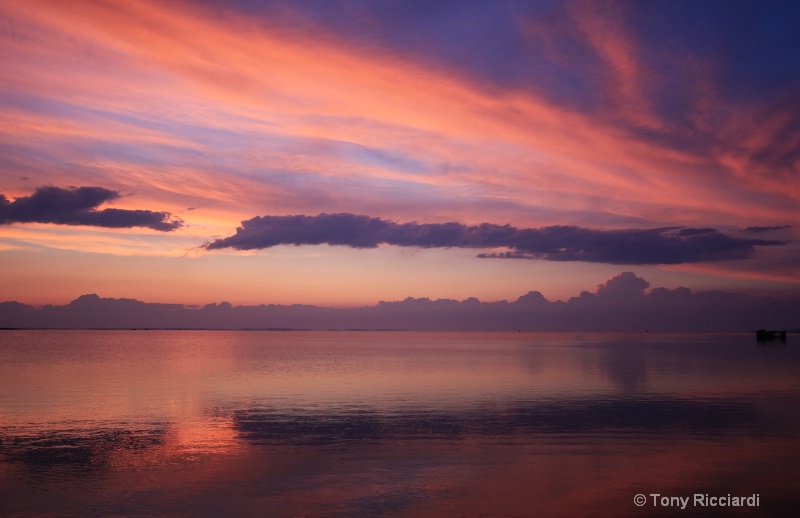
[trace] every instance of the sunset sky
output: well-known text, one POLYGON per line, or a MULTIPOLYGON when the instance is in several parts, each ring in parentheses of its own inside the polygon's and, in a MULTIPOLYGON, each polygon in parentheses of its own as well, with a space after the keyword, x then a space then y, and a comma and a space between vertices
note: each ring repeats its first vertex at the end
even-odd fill
POLYGON ((165 303, 303 304, 345 307, 416 297, 510 301, 533 289, 551 300, 564 300, 629 270, 656 287, 727 290, 757 294, 800 294, 800 4, 795 2, 683 1, 622 2, 400 1, 78 1, 0 0, 0 300, 60 305, 87 293, 165 303))

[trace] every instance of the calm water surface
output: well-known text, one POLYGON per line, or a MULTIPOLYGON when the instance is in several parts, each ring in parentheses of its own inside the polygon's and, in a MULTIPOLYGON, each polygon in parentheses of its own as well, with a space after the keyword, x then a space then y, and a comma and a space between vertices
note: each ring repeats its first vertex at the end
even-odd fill
POLYGON ((0 516, 517 516, 800 516, 800 344, 759 346, 752 335, 326 332, 123 331, 1 331, 0 336, 0 516), (649 494, 693 499, 695 493, 716 497, 758 495, 758 506, 700 507, 691 500, 685 509, 666 507, 649 494), (638 493, 647 495, 644 507, 633 504, 638 493))

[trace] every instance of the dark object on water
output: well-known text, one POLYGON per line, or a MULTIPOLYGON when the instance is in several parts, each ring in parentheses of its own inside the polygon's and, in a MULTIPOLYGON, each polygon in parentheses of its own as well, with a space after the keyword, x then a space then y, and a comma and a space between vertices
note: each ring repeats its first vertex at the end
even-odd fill
POLYGON ((756 333, 757 341, 761 342, 772 341, 777 341, 786 342, 787 338, 787 331, 777 331, 761 330, 757 330, 756 333))

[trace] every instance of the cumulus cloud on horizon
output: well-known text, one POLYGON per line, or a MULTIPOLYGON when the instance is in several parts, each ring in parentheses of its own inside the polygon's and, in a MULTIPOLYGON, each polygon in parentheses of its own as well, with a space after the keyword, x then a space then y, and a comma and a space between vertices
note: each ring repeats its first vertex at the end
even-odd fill
POLYGON ((743 331, 761 328, 790 329, 797 326, 799 297, 761 297, 742 293, 718 291, 695 292, 685 287, 671 289, 660 287, 649 289, 649 282, 628 271, 617 274, 596 287, 594 292, 585 291, 565 301, 548 301, 539 291, 531 291, 514 301, 484 302, 472 297, 461 301, 450 299, 409 298, 369 306, 336 308, 303 304, 235 305, 225 302, 196 306, 142 301, 128 298, 107 298, 92 294, 83 295, 65 305, 32 306, 14 301, 0 301, 0 327, 46 328, 267 329, 389 329, 424 330, 567 331, 580 330, 603 331, 743 331))
POLYGON ((345 213, 322 215, 258 216, 243 222, 234 235, 203 244, 206 250, 229 248, 241 250, 263 249, 279 245, 313 245, 324 244, 362 248, 374 248, 381 244, 422 248, 470 248, 481 249, 508 248, 507 252, 479 253, 480 258, 515 258, 619 264, 677 264, 748 258, 753 254, 756 246, 784 246, 785 241, 735 237, 710 228, 667 227, 648 229, 597 230, 572 226, 552 226, 536 228, 524 228, 486 223, 470 226, 455 222, 427 224, 414 222, 399 223, 375 217, 345 213))
POLYGON ((183 220, 173 217, 171 213, 162 211, 136 210, 108 208, 101 210, 96 209, 102 204, 116 199, 121 196, 118 192, 100 187, 79 187, 63 188, 52 186, 41 186, 30 196, 17 197, 13 202, 0 193, 0 224, 23 223, 51 223, 78 226, 93 226, 111 228, 121 228, 144 227, 163 232, 175 230, 183 226, 183 220))

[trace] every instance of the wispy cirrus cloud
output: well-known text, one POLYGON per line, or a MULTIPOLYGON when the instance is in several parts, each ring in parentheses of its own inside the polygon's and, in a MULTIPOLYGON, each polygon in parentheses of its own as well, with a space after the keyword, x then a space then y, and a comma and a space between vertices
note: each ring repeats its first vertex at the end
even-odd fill
MULTIPOLYGON (((615 231, 612 242, 683 242, 681 255, 644 254, 644 260, 700 260, 703 250, 685 251, 690 243, 707 244, 714 234, 691 236, 678 234, 684 228, 718 228, 717 242, 709 250, 709 257, 741 258, 762 245, 742 243, 739 237, 797 240, 798 225, 774 235, 738 234, 730 228, 792 224, 800 202, 796 137, 797 33, 791 7, 752 3, 732 10, 726 4, 604 2, 605 3, 497 2, 431 3, 9 0, 0 3, 0 169, 7 172, 5 193, 27 193, 30 185, 103 185, 118 192, 135 191, 142 205, 179 213, 181 206, 202 208, 185 217, 192 222, 187 232, 171 233, 169 242, 193 232, 193 243, 222 234, 253 214, 367 213, 396 221, 457 221, 470 226, 485 221, 508 222, 518 229, 565 228, 561 232, 597 245, 615 231), (748 23, 769 14, 770 24, 748 23)), ((729 277, 749 264, 748 276, 773 274, 778 260, 767 264, 760 259, 796 254, 796 248, 770 246, 747 262, 686 263, 729 277)), ((73 228, 7 227, 6 233, 45 245, 56 234, 72 247, 89 249, 73 228)), ((504 257, 531 257, 535 253, 578 256, 579 252, 525 252, 511 246, 504 257)), ((152 239, 151 251, 165 250, 166 236, 152 239)), ((783 275, 798 278, 796 263, 783 275)), ((120 199, 119 208, 137 208, 120 199)))
POLYGON ((508 252, 479 253, 480 258, 516 258, 620 264, 678 264, 747 258, 753 254, 756 246, 775 246, 787 244, 783 241, 743 238, 728 235, 711 228, 669 227, 650 229, 599 230, 570 226, 552 226, 537 228, 524 228, 486 223, 470 226, 455 222, 422 224, 416 222, 398 223, 379 218, 347 213, 322 214, 315 216, 300 215, 286 216, 260 216, 243 222, 234 235, 204 244, 207 250, 230 248, 242 250, 262 249, 280 245, 313 245, 324 244, 363 248, 371 248, 383 244, 405 247, 430 248, 454 247, 479 249, 508 248, 508 252))
POLYGON ((145 227, 164 232, 176 230, 184 224, 180 218, 173 217, 171 213, 160 211, 107 208, 98 211, 100 205, 117 199, 121 196, 118 192, 100 187, 79 187, 63 188, 52 186, 37 187, 32 195, 19 197, 10 202, 4 195, 0 194, 0 224, 25 223, 51 223, 63 225, 80 225, 113 228, 145 227))
MULTIPOLYGON (((356 12, 297 3, 249 9, 188 2, 166 5, 147 1, 62 3, 34 0, 16 3, 2 13, 26 39, 7 36, 1 41, 8 52, 2 87, 14 95, 7 98, 8 128, 20 128, 2 136, 15 146, 9 155, 22 165, 53 153, 52 163, 80 164, 80 174, 102 175, 108 166, 142 194, 169 192, 191 197, 186 205, 224 205, 230 222, 242 218, 237 209, 256 210, 265 198, 284 213, 346 210, 347 203, 390 208, 392 216, 407 217, 408 198, 416 198, 415 214, 466 220, 469 211, 500 219, 522 207, 563 213, 547 223, 598 221, 606 228, 636 218, 653 226, 708 224, 750 219, 770 225, 798 201, 796 188, 779 178, 792 177, 790 163, 774 178, 751 178, 749 165, 768 142, 791 143, 792 126, 781 117, 787 110, 754 110, 728 105, 720 93, 712 55, 681 59, 672 54, 655 58, 632 23, 637 7, 618 3, 607 9, 584 4, 562 6, 437 6, 436 13, 447 32, 437 24, 418 26, 427 12, 366 5, 348 7, 356 12), (490 45, 465 46, 476 39, 471 24, 450 23, 469 12, 491 22, 480 29, 490 45), (210 167, 218 176, 209 189, 186 189, 210 167), (309 183, 328 182, 320 200, 307 195, 309 183), (348 30, 354 19, 372 20, 365 32, 348 30), (731 114, 696 122, 689 114, 731 114), (170 174, 156 177, 142 170, 155 165, 170 174), (664 90, 671 93, 669 107, 660 103, 664 90), (658 72, 664 62, 675 64, 668 74, 658 72), (304 25, 297 20, 316 16, 319 23, 304 25), (675 88, 667 76, 687 78, 675 88), (230 192, 245 183, 244 196, 230 192), (527 63, 542 63, 533 74, 527 63), (556 93, 571 90, 569 100, 556 93), (497 55, 516 58, 500 62, 497 55)), ((677 9, 667 13, 677 21, 684 15, 677 9)))

